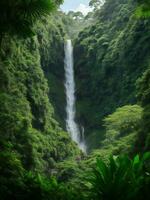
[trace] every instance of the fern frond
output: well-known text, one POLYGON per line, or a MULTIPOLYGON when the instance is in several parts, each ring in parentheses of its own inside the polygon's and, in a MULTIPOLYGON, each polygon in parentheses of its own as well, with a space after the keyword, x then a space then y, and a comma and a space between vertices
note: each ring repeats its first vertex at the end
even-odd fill
POLYGON ((25 19, 34 21, 35 20, 41 17, 41 16, 49 14, 49 12, 50 12, 56 8, 56 4, 54 4, 54 2, 50 0, 37 0, 35 1, 31 0, 31 1, 27 3, 26 1, 20 6, 18 8, 20 16, 25 19))

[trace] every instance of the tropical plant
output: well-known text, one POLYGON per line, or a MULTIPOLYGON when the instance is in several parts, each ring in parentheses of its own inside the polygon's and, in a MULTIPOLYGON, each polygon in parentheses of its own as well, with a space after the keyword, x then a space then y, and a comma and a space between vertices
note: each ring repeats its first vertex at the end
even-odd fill
POLYGON ((124 155, 121 155, 117 157, 111 156, 108 164, 99 159, 97 159, 97 165, 93 172, 92 179, 91 177, 90 181, 92 185, 91 192, 92 199, 97 200, 113 200, 111 199, 120 200, 142 200, 142 199, 147 197, 148 199, 148 189, 150 185, 150 175, 149 171, 150 157, 150 152, 147 152, 149 153, 145 153, 142 158, 138 155, 137 155, 131 160, 128 156, 124 155))
POLYGON ((44 15, 46 15, 55 8, 56 8, 58 3, 63 2, 60 0, 55 0, 57 1, 49 0, 1 0, 0 3, 0 32, 1 40, 5 33, 8 33, 20 35, 25 37, 34 35, 33 26, 36 20, 41 18, 44 15))

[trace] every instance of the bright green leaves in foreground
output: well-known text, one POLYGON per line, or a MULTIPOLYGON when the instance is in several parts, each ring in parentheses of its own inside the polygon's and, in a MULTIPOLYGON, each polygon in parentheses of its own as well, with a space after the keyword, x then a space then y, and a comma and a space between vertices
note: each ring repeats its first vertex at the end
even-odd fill
POLYGON ((97 159, 97 166, 95 170, 94 169, 93 177, 91 182, 92 186, 92 191, 91 193, 92 199, 97 200, 134 200, 134 199, 138 200, 142 200, 143 198, 148 199, 148 193, 150 185, 150 175, 149 171, 150 169, 148 168, 150 160, 150 153, 145 153, 140 159, 139 155, 137 155, 132 159, 134 160, 129 159, 127 155, 121 155, 117 157, 110 157, 108 165, 101 160, 97 159))
POLYGON ((117 157, 111 156, 108 163, 104 162, 100 159, 97 159, 97 162, 93 170, 91 168, 90 172, 86 169, 86 176, 82 170, 80 176, 83 178, 76 177, 78 181, 84 182, 85 185, 82 184, 76 185, 77 182, 64 183, 59 180, 58 182, 56 177, 49 177, 49 178, 39 174, 31 172, 27 172, 21 168, 21 164, 18 159, 16 154, 8 150, 0 154, 0 160, 2 163, 0 170, 0 185, 1 183, 0 192, 0 197, 4 200, 10 200, 14 199, 19 200, 28 200, 32 199, 41 200, 144 200, 148 200, 149 191, 150 183, 150 152, 145 153, 141 158, 138 154, 132 159, 125 155, 121 155, 117 157))
POLYGON ((63 1, 43 0, 1 0, 0 3, 0 34, 3 35, 4 33, 8 33, 20 35, 25 37, 34 35, 33 26, 36 20, 40 18, 45 15, 49 14, 55 7, 56 9, 57 3, 59 3, 63 1))

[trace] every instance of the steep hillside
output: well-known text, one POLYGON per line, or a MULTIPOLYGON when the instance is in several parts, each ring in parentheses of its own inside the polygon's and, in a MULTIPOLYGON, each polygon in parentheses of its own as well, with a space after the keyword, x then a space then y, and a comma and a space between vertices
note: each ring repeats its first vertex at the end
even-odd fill
POLYGON ((43 23, 40 23, 38 29, 38 38, 40 45, 39 47, 41 59, 41 65, 45 75, 48 81, 49 88, 49 98, 52 103, 54 107, 55 118, 57 119, 63 128, 65 128, 65 119, 66 115, 65 110, 66 99, 65 98, 64 77, 64 41, 66 36, 66 32, 64 29, 64 25, 62 21, 62 16, 64 15, 60 12, 56 12, 55 14, 51 15, 51 17, 47 20, 43 21, 43 23))
POLYGON ((136 82, 137 80, 147 68, 149 64, 150 54, 149 46, 150 38, 150 23, 148 19, 137 19, 135 15, 136 2, 132 0, 116 0, 118 1, 107 0, 101 10, 97 10, 95 14, 95 23, 81 32, 75 42, 75 65, 77 89, 77 100, 78 120, 85 128, 86 135, 89 148, 97 147, 100 146, 100 142, 104 137, 103 131, 104 129, 102 126, 104 117, 115 111, 117 107, 123 106, 127 104, 133 104, 137 102, 136 97, 136 82))
MULTIPOLYGON (((52 64, 51 67, 54 67, 58 64, 52 65, 56 61, 57 49, 63 42, 63 38, 64 34, 60 25, 55 24, 55 28, 51 23, 51 16, 46 19, 43 19, 46 25, 38 24, 38 35, 33 38, 25 40, 14 37, 4 36, 1 46, 0 65, 0 131, 1 149, 6 149, 9 147, 10 151, 16 152, 25 169, 47 173, 56 167, 57 162, 70 158, 78 154, 78 150, 75 144, 71 140, 67 133, 62 130, 56 121, 54 115, 54 109, 51 103, 51 95, 49 99, 47 94, 51 94, 54 89, 52 85, 48 84, 41 66, 41 62, 46 62, 46 59, 50 59, 52 64), (47 48, 53 48, 52 44, 56 46, 56 52, 53 51, 55 60, 53 61, 51 53, 47 48), (46 56, 50 54, 50 58, 46 56), (42 58, 45 54, 45 59, 42 58)), ((63 69, 63 65, 58 65, 61 71, 63 69)), ((63 53, 60 48, 60 53, 59 55, 63 53)))

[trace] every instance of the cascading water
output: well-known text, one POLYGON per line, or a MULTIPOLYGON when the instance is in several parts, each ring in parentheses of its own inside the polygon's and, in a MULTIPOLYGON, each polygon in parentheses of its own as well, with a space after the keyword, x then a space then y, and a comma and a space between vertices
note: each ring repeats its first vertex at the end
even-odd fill
POLYGON ((73 49, 71 40, 67 40, 65 44, 65 58, 64 63, 65 61, 65 80, 66 98, 67 103, 66 108, 67 117, 66 120, 66 126, 67 130, 70 134, 73 140, 78 144, 79 148, 86 152, 86 146, 84 140, 84 128, 82 128, 81 134, 78 126, 76 122, 75 121, 76 110, 75 109, 75 87, 74 72, 74 68, 73 53, 73 49))

